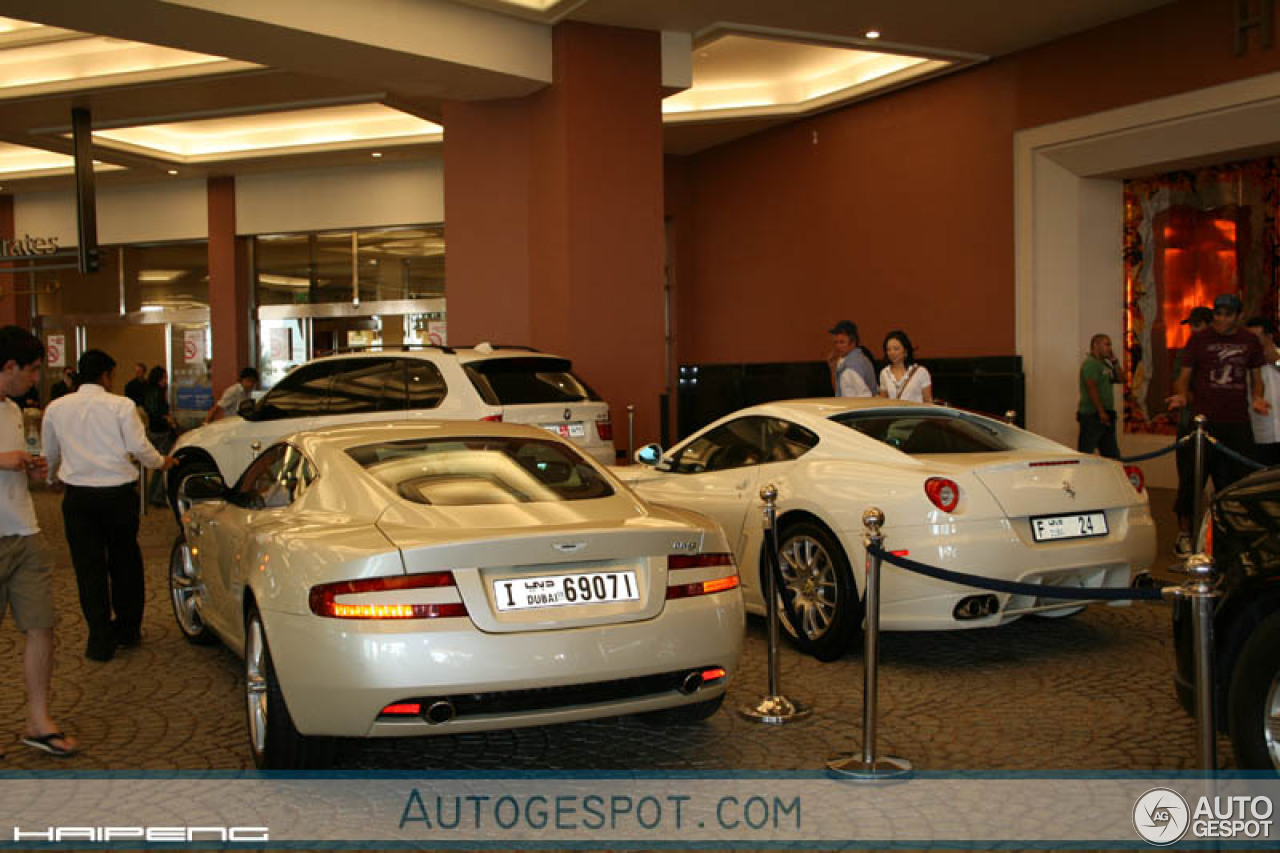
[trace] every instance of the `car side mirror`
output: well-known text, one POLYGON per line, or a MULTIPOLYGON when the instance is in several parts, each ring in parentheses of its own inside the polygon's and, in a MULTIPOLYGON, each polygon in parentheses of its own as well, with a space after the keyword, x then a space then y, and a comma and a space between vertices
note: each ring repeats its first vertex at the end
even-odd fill
POLYGON ((178 491, 179 500, 188 506, 195 503, 225 499, 227 495, 227 487, 221 476, 215 473, 206 472, 189 475, 181 481, 178 491))
POLYGON ((247 417, 253 413, 256 407, 256 402, 252 399, 244 399, 237 405, 237 414, 242 417, 247 417))
POLYGON ((640 464, 652 467, 656 467, 662 461, 663 453, 662 447, 658 444, 652 443, 639 448, 634 455, 634 461, 640 464))

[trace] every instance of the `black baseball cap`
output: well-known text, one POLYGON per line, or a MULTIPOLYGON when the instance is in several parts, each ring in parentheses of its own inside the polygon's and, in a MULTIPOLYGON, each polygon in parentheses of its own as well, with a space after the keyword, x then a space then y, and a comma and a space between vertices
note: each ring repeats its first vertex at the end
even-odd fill
POLYGON ((849 320, 841 320, 829 330, 829 334, 845 334, 851 339, 858 340, 858 330, 856 324, 849 320))
POLYGON ((1204 307, 1197 307, 1192 309, 1186 319, 1181 322, 1182 325, 1188 325, 1193 323, 1197 323, 1205 325, 1211 324, 1213 320, 1213 313, 1211 309, 1204 307))
POLYGON ((1214 310, 1224 310, 1239 314, 1242 310, 1242 303, 1239 297, 1234 294, 1219 294, 1214 301, 1214 310))

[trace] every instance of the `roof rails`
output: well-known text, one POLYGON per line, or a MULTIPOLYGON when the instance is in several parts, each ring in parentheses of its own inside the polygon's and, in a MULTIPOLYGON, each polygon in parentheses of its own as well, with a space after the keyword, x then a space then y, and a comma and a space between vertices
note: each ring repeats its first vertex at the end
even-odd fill
POLYGON ((454 355, 455 349, 449 346, 433 344, 373 344, 369 345, 350 346, 335 348, 327 352, 326 355, 333 355, 364 352, 396 351, 435 350, 454 355))
MULTIPOLYGON (((485 343, 494 350, 504 349, 509 350, 517 350, 537 353, 542 351, 534 347, 525 345, 516 345, 487 342, 481 342, 485 343)), ((480 344, 461 344, 459 345, 454 345, 455 349, 474 349, 480 344)))

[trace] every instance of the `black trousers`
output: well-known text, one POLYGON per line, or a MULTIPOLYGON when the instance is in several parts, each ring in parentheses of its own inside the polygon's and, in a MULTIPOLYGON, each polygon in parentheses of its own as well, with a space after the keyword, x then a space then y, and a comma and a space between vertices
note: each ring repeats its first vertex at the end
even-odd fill
POLYGON ((113 645, 117 628, 123 635, 136 634, 142 623, 145 592, 142 554, 137 539, 139 524, 139 499, 136 483, 112 487, 67 486, 62 506, 65 529, 78 586, 81 608, 89 629, 89 644, 113 645))
POLYGON ((1109 424, 1103 424, 1098 414, 1077 413, 1077 419, 1079 424, 1078 451, 1092 454, 1096 448, 1104 458, 1119 459, 1120 455, 1116 435, 1116 412, 1108 410, 1110 420, 1109 424))
MULTIPOLYGON (((1212 478, 1215 492, 1219 492, 1249 473, 1250 469, 1207 445, 1205 449, 1205 479, 1212 478)), ((1206 423, 1206 431, 1224 445, 1244 456, 1253 459, 1256 455, 1251 424, 1247 422, 1237 423, 1211 423, 1206 423)), ((1188 487, 1184 489, 1180 486, 1175 504, 1175 511, 1180 516, 1190 517, 1194 489, 1204 490, 1204 480, 1196 484, 1194 476, 1194 446, 1192 442, 1188 447, 1189 464, 1193 467, 1186 479, 1188 487)))

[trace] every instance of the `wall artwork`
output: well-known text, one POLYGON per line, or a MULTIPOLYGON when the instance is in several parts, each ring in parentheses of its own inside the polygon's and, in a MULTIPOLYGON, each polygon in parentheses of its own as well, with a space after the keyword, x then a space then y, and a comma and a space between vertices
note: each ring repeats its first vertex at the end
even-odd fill
POLYGON ((1174 434, 1177 416, 1168 412, 1165 403, 1176 377, 1177 356, 1191 333, 1183 321, 1195 306, 1211 307, 1217 294, 1238 293, 1244 304, 1244 319, 1260 315, 1277 319, 1277 266, 1278 256, 1277 207, 1280 200, 1280 158, 1266 158, 1171 173, 1124 182, 1125 340, 1128 370, 1125 379, 1125 431, 1131 433, 1174 434))

